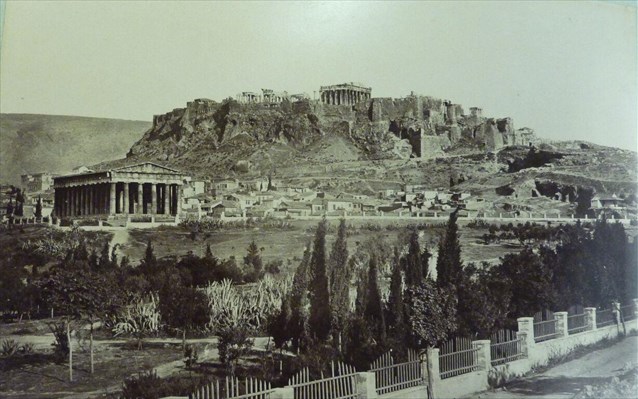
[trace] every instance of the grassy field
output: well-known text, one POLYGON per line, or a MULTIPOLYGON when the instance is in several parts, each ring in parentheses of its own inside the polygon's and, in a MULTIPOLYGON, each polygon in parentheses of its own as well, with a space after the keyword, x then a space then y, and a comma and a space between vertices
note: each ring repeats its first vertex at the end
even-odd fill
MULTIPOLYGON (((208 243, 217 257, 224 258, 235 257, 240 265, 248 246, 253 239, 261 251, 264 263, 281 259, 290 270, 296 268, 307 244, 312 242, 317 221, 291 221, 287 228, 274 228, 259 226, 242 228, 230 227, 193 236, 188 229, 180 227, 163 227, 156 229, 130 230, 128 243, 122 247, 122 251, 135 264, 143 257, 149 238, 152 242, 157 257, 186 255, 190 252, 200 256, 204 254, 208 243)), ((391 246, 407 244, 408 227, 415 221, 403 220, 383 220, 371 222, 356 220, 348 221, 348 246, 350 255, 357 251, 357 247, 369 241, 373 245, 380 245, 382 241, 391 246)), ((460 233, 462 249, 462 257, 465 262, 497 261, 499 257, 511 252, 519 252, 521 247, 498 244, 483 245, 481 237, 488 230, 467 228, 463 222, 460 226, 460 233)), ((427 247, 433 252, 444 229, 441 225, 426 227, 420 239, 421 245, 427 247)), ((336 237, 337 221, 330 221, 326 248, 330 248, 336 237)))

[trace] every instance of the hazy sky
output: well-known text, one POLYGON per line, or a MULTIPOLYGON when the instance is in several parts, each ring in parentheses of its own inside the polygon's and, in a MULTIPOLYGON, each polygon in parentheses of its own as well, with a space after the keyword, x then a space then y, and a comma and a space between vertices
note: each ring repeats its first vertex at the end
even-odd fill
POLYGON ((312 94, 321 85, 359 80, 372 87, 373 97, 401 97, 413 92, 452 100, 466 107, 481 106, 486 116, 513 117, 516 128, 527 126, 535 129, 539 136, 552 139, 581 139, 635 150, 637 133, 637 57, 636 6, 593 2, 382 2, 328 3, 190 2, 7 1, 0 53, 0 111, 4 113, 43 113, 147 120, 201 97, 219 100, 243 91, 267 88, 312 94))

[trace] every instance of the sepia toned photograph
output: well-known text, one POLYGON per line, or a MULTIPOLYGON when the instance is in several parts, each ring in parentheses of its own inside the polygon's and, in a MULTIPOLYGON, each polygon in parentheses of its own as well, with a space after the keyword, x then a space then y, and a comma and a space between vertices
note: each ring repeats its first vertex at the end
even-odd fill
POLYGON ((219 399, 537 399, 614 399, 638 397, 638 2, 632 1, 214 1, 0 0, 0 398, 219 399))

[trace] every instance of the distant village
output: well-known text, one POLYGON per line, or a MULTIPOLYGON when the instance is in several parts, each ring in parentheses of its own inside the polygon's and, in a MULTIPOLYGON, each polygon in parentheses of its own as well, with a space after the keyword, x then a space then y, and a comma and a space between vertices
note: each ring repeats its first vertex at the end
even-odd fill
MULTIPOLYGON (((208 181, 183 177, 182 185, 177 186, 177 196, 173 195, 174 212, 162 211, 159 205, 152 209, 151 204, 138 209, 132 198, 130 204, 123 205, 124 190, 118 188, 116 206, 110 212, 107 204, 105 216, 117 217, 116 213, 146 214, 165 213, 175 216, 180 220, 211 218, 221 219, 242 218, 301 218, 317 216, 340 217, 356 216, 361 217, 387 216, 404 217, 446 217, 454 209, 462 210, 464 216, 503 217, 503 213, 495 214, 485 199, 451 188, 434 188, 420 184, 406 184, 402 186, 396 183, 378 186, 375 194, 318 191, 306 186, 288 183, 267 177, 247 180, 228 178, 208 181)), ((69 217, 68 207, 61 208, 56 215, 54 181, 63 177, 48 173, 37 173, 21 175, 21 186, 0 185, 0 199, 5 206, 0 207, 0 216, 4 223, 11 218, 49 218, 65 214, 61 209, 66 209, 69 217)), ((591 208, 597 216, 606 211, 614 211, 621 215, 625 210, 625 200, 613 195, 609 197, 596 196, 592 199, 591 208)), ((95 217, 100 215, 101 211, 88 212, 72 209, 70 218, 95 217)), ((85 167, 74 170, 72 176, 90 176, 94 171, 85 167)), ((136 194, 127 192, 126 196, 136 196, 136 194)), ((517 213, 516 216, 533 216, 517 213)), ((159 166, 148 162, 154 168, 159 166)))

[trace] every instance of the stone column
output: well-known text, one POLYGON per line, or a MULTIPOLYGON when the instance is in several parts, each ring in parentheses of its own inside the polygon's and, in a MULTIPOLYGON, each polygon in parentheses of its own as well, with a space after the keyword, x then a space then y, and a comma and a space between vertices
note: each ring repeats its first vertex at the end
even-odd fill
POLYGON ((69 215, 67 216, 75 216, 75 187, 70 187, 68 188, 69 192, 68 194, 69 198, 69 215))
POLYGON ((180 214, 181 210, 181 186, 179 185, 175 185, 175 189, 176 205, 175 214, 178 215, 180 214))
POLYGON ((597 328, 596 325, 596 308, 594 307, 586 307, 585 309, 584 307, 585 321, 585 325, 587 326, 586 330, 594 330, 597 328))
POLYGON ((142 214, 144 213, 143 194, 143 183, 138 183, 137 198, 137 209, 134 213, 142 214))
POLYGON ((164 191, 163 189, 164 197, 164 215, 170 215, 171 213, 170 190, 171 192, 170 187, 168 184, 164 184, 164 191))
POLYGON ((89 185, 88 188, 88 214, 92 215, 92 213, 93 215, 95 210, 94 207, 94 185, 89 185))
POLYGON ((110 183, 110 188, 109 207, 109 213, 113 215, 116 214, 116 183, 110 183))
POLYGON ((122 210, 124 214, 128 214, 129 212, 129 183, 125 181, 123 189, 123 208, 122 210))
POLYGON ((157 212, 157 186, 154 182, 151 185, 151 209, 150 213, 152 214, 156 214, 157 212))
POLYGON ((568 312, 554 312, 554 316, 556 320, 556 330, 557 338, 566 337, 568 336, 568 312))
POLYGON ((78 189, 78 214, 80 215, 84 215, 86 214, 85 209, 85 195, 84 186, 79 186, 78 189))
POLYGON ((84 186, 83 187, 83 215, 88 215, 90 214, 89 209, 90 208, 89 201, 89 190, 90 186, 86 185, 84 186))

